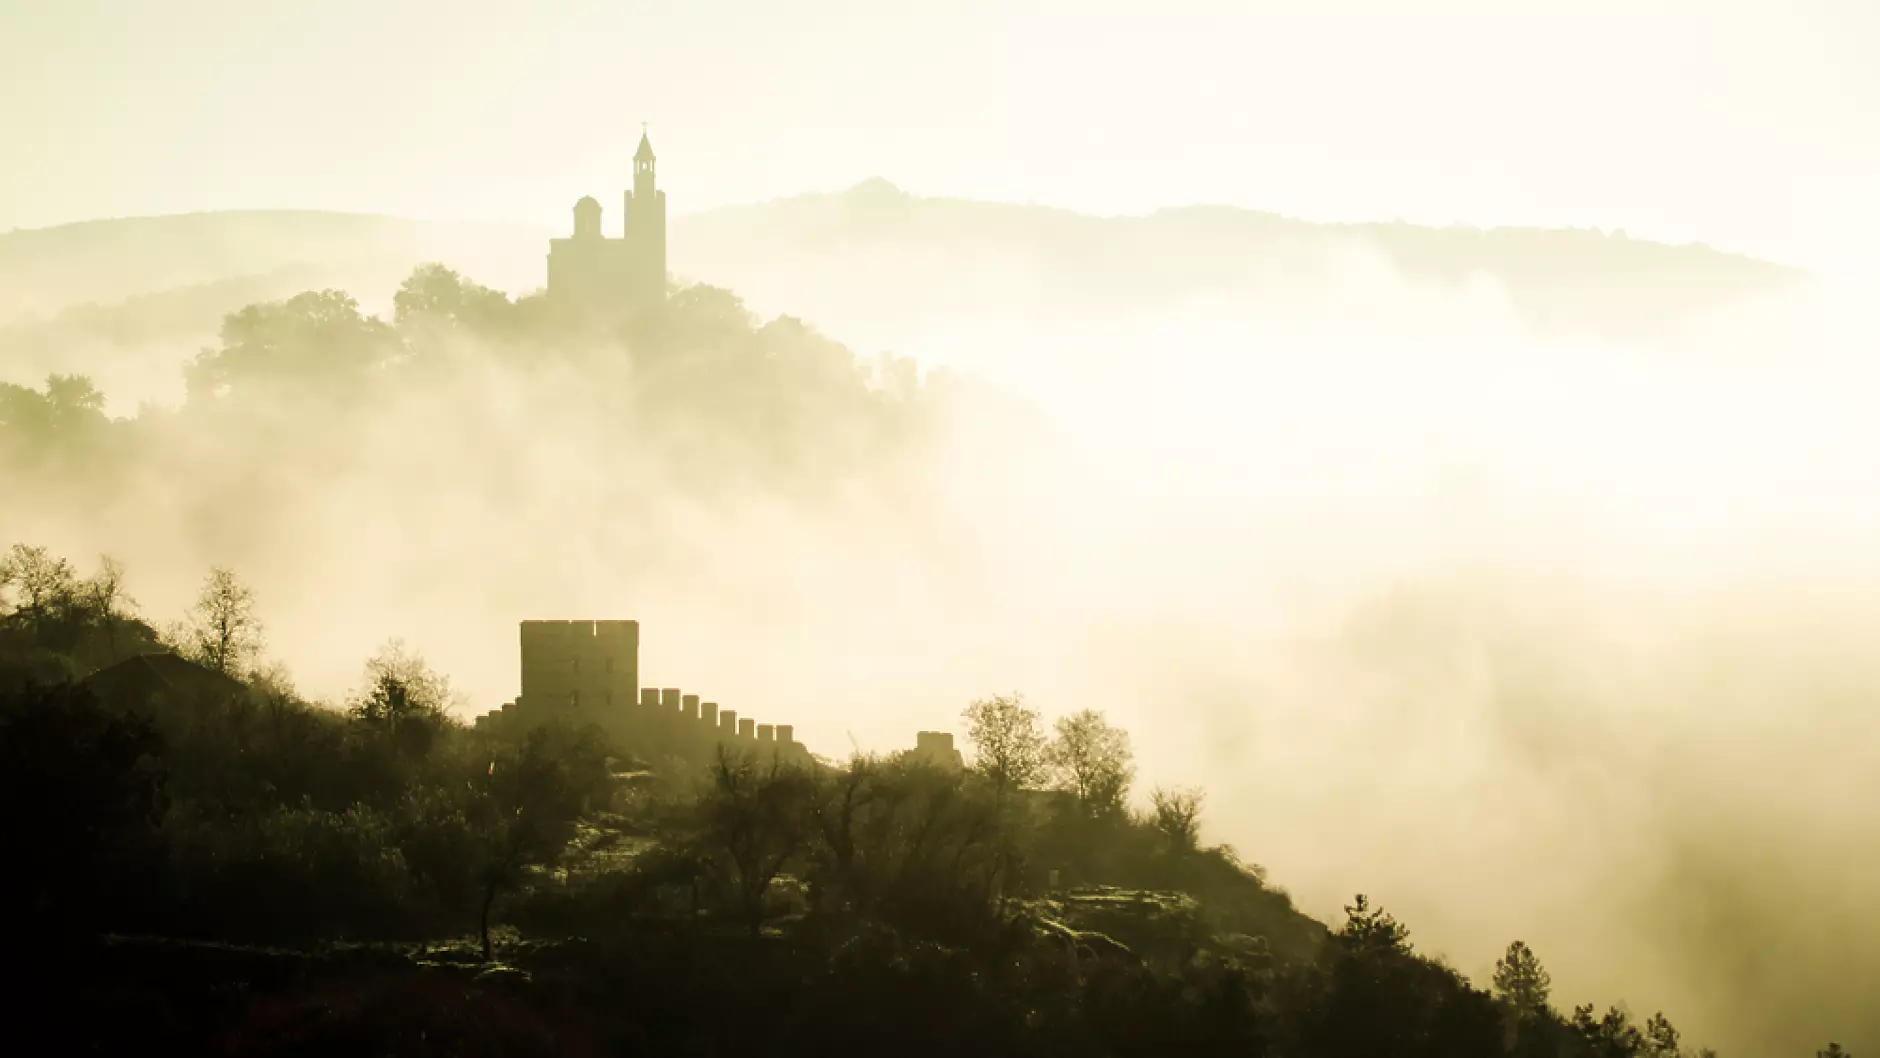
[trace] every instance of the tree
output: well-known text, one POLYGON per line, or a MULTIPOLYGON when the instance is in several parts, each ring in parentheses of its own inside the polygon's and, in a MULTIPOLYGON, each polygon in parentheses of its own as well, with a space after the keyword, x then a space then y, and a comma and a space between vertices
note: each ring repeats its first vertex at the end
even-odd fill
POLYGON ((1006 791, 1036 786, 1047 775, 1046 742, 1037 712, 1025 706, 1019 694, 974 700, 962 712, 975 753, 974 767, 989 779, 1001 801, 1006 791))
POLYGON ((881 919, 932 939, 973 928, 983 921, 993 883, 1006 852, 993 839, 998 831, 998 809, 986 786, 953 769, 939 769, 903 753, 883 761, 857 755, 847 767, 813 777, 814 797, 809 813, 814 826, 807 873, 822 904, 881 919))
POLYGON ((519 884, 531 868, 552 864, 563 853, 597 771, 604 774, 605 766, 600 746, 587 735, 542 726, 531 730, 518 748, 491 760, 473 815, 479 822, 483 847, 480 872, 482 895, 478 923, 483 957, 488 962, 492 954, 490 931, 492 910, 499 896, 519 884))
POLYGON ((1341 945, 1348 953, 1360 955, 1409 955, 1410 949, 1408 930, 1381 908, 1373 908, 1365 894, 1357 894, 1353 905, 1346 905, 1347 921, 1336 935, 1341 945))
POLYGON ((1681 1053, 1680 1034, 1662 1012, 1657 1012, 1647 1022, 1644 1032, 1645 1047, 1643 1053, 1651 1058, 1679 1058, 1681 1053))
POLYGON ((290 390, 298 397, 349 393, 369 376, 370 371, 399 355, 401 348, 392 329, 379 319, 362 315, 355 299, 341 290, 303 291, 283 302, 253 304, 227 316, 222 324, 220 349, 204 349, 186 370, 185 381, 191 399, 212 398, 243 388, 290 390))
POLYGON ((30 444, 42 444, 56 440, 72 440, 108 422, 103 412, 104 398, 90 378, 80 375, 53 375, 47 377, 43 393, 30 388, 0 383, 0 430, 15 433, 30 444))
POLYGON ((1204 795, 1199 789, 1167 789, 1158 786, 1151 793, 1152 813, 1151 824, 1167 839, 1171 852, 1192 852, 1197 848, 1199 833, 1199 814, 1204 795))
POLYGON ((173 632, 178 652, 187 658, 225 675, 239 678, 259 656, 264 643, 264 627, 255 612, 253 592, 225 567, 214 567, 206 579, 197 600, 184 623, 173 632))
POLYGON ((802 851, 810 832, 811 777, 774 754, 761 765, 755 755, 720 746, 712 771, 712 784, 699 803, 702 844, 725 859, 734 902, 753 936, 761 931, 766 896, 772 883, 790 860, 802 851))
POLYGON ((394 297, 394 320, 401 329, 423 321, 444 322, 484 328, 500 321, 512 305, 505 294, 468 280, 455 271, 439 263, 427 263, 418 265, 401 285, 394 297))
POLYGON ((122 564, 108 554, 100 557, 99 571, 82 584, 82 593, 95 618, 105 632, 111 660, 117 661, 117 631, 119 623, 133 615, 137 602, 124 591, 124 570, 122 564))
POLYGON ((1841 1045, 1837 1042, 1831 1042, 1826 1050, 1817 1051, 1817 1058, 1851 1058, 1850 1053, 1843 1049, 1841 1045))
POLYGON ((104 396, 89 377, 81 375, 53 375, 48 376, 46 386, 46 399, 55 416, 54 427, 95 421, 103 415, 104 396))
POLYGON ((1516 940, 1510 944, 1505 954, 1496 964, 1493 976, 1493 989, 1496 996, 1517 1020, 1539 1015, 1547 1010, 1550 996, 1551 978, 1533 951, 1524 941, 1516 940))
POLYGON ((1575 1007, 1570 1027, 1579 1037, 1585 1053, 1593 1058, 1633 1058, 1644 1053, 1647 1045, 1645 1037, 1631 1021, 1625 1012, 1616 1007, 1610 1007, 1602 1017, 1594 1019, 1592 1004, 1575 1007))
POLYGON ((1086 813, 1093 816, 1110 815, 1123 809, 1135 771, 1127 732, 1108 723, 1100 711, 1085 710, 1055 722, 1056 737, 1049 749, 1049 760, 1057 771, 1060 788, 1073 793, 1086 813))
POLYGON ((449 724, 448 707, 451 697, 448 679, 432 670, 419 655, 409 650, 401 639, 392 639, 365 665, 365 685, 354 693, 349 705, 353 717, 383 733, 399 753, 420 758, 428 753, 439 732, 449 724))
POLYGON ((77 597, 78 591, 73 569, 65 559, 51 554, 46 548, 16 543, 0 564, 0 588, 9 588, 19 597, 15 613, 25 618, 36 638, 43 638, 49 625, 67 616, 77 597))

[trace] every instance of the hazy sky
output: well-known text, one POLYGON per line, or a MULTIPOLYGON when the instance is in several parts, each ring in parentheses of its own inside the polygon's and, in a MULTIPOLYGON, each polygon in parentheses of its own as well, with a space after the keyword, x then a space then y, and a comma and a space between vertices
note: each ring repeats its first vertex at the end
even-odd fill
POLYGON ((589 191, 613 202, 643 121, 650 122, 676 213, 885 177, 914 192, 1048 203, 1099 212, 1138 212, 1192 202, 1230 203, 1315 218, 1594 226, 1676 241, 1695 240, 1800 263, 1828 265, 1863 256, 1880 237, 1872 195, 1880 176, 1880 6, 1869 0, 1571 0, 1319 0, 1279 3, 1005 0, 995 3, 548 0, 532 5, 454 0, 0 0, 0 103, 9 145, 0 174, 0 229, 107 216, 223 208, 293 206, 562 224, 572 200, 589 191))

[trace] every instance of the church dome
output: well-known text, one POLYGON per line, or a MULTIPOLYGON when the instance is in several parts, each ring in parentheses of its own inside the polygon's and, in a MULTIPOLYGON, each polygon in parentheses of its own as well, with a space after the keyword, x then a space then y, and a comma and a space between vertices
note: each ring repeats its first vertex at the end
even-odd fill
POLYGON ((574 236, 579 239, 592 239, 601 237, 601 220, 602 208, 599 202, 591 196, 585 196, 576 203, 573 210, 574 220, 574 236))

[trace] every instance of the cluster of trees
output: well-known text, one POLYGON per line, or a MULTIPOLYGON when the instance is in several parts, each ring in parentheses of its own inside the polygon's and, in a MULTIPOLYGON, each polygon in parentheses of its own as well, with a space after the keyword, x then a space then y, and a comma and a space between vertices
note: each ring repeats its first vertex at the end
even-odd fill
POLYGON ((918 437, 928 424, 929 396, 911 361, 886 355, 871 363, 789 316, 761 324, 732 292, 699 284, 675 290, 666 302, 639 315, 602 324, 557 315, 540 293, 513 299, 435 264, 418 267, 395 293, 391 320, 369 315, 345 291, 321 290, 249 306, 226 316, 217 345, 203 350, 184 369, 187 399, 180 412, 148 408, 129 420, 107 417, 104 397, 87 377, 54 374, 39 388, 0 383, 0 467, 50 482, 62 476, 136 475, 161 455, 168 470, 179 457, 217 475, 287 459, 305 459, 345 437, 373 433, 443 403, 442 420, 426 427, 485 431, 504 428, 520 402, 524 425, 579 422, 596 446, 651 450, 679 463, 685 480, 730 475, 741 481, 817 478, 872 461, 918 437), (487 387, 492 371, 502 377, 507 403, 495 403, 487 387))
POLYGON ((43 682, 65 681, 130 654, 156 646, 155 631, 135 617, 136 602, 125 591, 123 566, 108 556, 101 557, 96 573, 82 579, 68 560, 37 546, 17 544, 0 556, 0 680, 0 687, 20 684, 31 678, 43 682))
POLYGON ((16 543, 0 557, 0 689, 29 683, 67 682, 128 657, 164 649, 232 679, 266 679, 279 674, 256 671, 265 645, 265 630, 256 612, 253 591, 225 567, 212 569, 187 614, 160 631, 138 616, 139 603, 126 591, 124 565, 109 555, 100 556, 96 573, 81 578, 71 562, 41 546, 16 543))
POLYGON ((973 755, 967 767, 910 752, 809 764, 727 751, 701 774, 652 774, 599 729, 552 725, 497 734, 458 724, 449 682, 396 641, 366 663, 359 686, 342 704, 304 702, 265 660, 254 595, 228 570, 213 570, 187 617, 162 634, 137 617, 115 562, 84 578, 43 549, 15 545, 0 568, 0 815, 19 867, 0 876, 31 937, 58 945, 106 932, 298 945, 339 940, 463 944, 466 955, 568 974, 593 995, 602 1029, 681 1048, 734 1031, 692 999, 621 1014, 588 963, 572 969, 523 938, 585 936, 621 975, 715 981, 730 993, 771 997, 750 1042, 839 1038, 869 1050, 919 1025, 937 1042, 1013 1054, 1474 1055, 1664 1058, 1694 1055, 1662 1013, 1638 1024, 1620 1008, 1555 1010, 1547 971, 1527 945, 1512 944, 1485 990, 1414 948, 1402 924, 1359 895, 1335 931, 1308 920, 1229 847, 1200 844, 1201 792, 1158 788, 1134 811, 1128 734, 1088 710, 1047 723, 1016 694, 972 702, 963 714, 973 755), (147 694, 85 675, 112 657, 170 648, 205 680, 194 690, 173 677, 147 694), (816 1032, 761 1023, 791 1001, 818 1006, 816 1032), (116 655, 85 645, 116 634, 116 655))
POLYGON ((88 579, 46 549, 20 544, 0 564, 0 747, 6 755, 1 796, 21 854, 49 871, 16 876, 39 926, 56 931, 135 930, 254 940, 309 940, 330 936, 414 937, 457 927, 522 878, 528 866, 561 849, 581 807, 605 785, 605 758, 589 733, 544 729, 510 745, 474 737, 452 717, 450 684, 396 640, 367 662, 359 688, 340 706, 309 702, 298 696, 278 665, 264 664, 265 631, 251 590, 228 569, 212 569, 187 614, 161 632, 137 616, 119 564, 106 557, 88 579), (190 665, 150 677, 112 664, 142 655, 185 659, 190 665), (117 896, 97 900, 100 883, 117 896))

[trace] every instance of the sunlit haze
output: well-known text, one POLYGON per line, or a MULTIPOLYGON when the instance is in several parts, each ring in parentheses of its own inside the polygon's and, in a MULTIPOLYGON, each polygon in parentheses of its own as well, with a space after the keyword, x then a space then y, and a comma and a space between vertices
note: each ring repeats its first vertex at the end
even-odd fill
POLYGON ((1880 35, 1880 12, 1859 0, 1714 4, 1683 2, 1502 3, 1474 0, 1120 4, 1022 0, 993 3, 617 3, 571 0, 531 11, 496 3, 184 0, 168 3, 15 0, 0 8, 0 86, 17 161, 0 172, 0 226, 35 226, 102 216, 293 206, 435 218, 561 221, 563 205, 623 169, 643 121, 658 131, 678 212, 849 185, 876 174, 916 192, 1129 213, 1195 202, 1236 204, 1311 218, 1592 227, 1677 242, 1694 241, 1815 267, 1861 258, 1878 230, 1870 188, 1880 181, 1880 74, 1867 59, 1880 35))
POLYGON ((641 682, 713 697, 833 760, 912 747, 916 731, 955 732, 972 700, 1017 691, 1048 720, 1094 708, 1131 733, 1140 811, 1155 786, 1206 787, 1201 843, 1228 846, 1334 929, 1353 893, 1371 893, 1479 989, 1516 937, 1548 962, 1556 1004, 1660 1010, 1726 1058, 1879 1048, 1880 735, 1880 417, 1880 3, 1326 0, 1311 3, 401 2, 0 0, 0 545, 41 544, 87 573, 108 553, 161 642, 215 566, 241 576, 268 631, 256 670, 321 707, 358 700, 363 662, 395 636, 451 680, 464 724, 518 700, 517 622, 541 618, 639 620, 641 682), (648 253, 633 315, 572 319, 544 260, 588 252, 569 211, 590 194, 617 255, 648 253))

